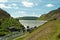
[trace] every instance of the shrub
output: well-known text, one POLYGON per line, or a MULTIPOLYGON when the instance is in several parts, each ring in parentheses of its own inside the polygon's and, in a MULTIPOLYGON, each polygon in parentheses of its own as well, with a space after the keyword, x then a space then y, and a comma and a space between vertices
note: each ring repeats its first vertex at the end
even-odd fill
POLYGON ((60 34, 59 33, 58 38, 60 38, 60 34))

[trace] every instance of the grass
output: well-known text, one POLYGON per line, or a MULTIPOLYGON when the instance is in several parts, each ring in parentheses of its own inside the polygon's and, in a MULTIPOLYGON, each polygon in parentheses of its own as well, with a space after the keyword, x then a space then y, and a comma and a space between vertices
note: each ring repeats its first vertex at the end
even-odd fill
POLYGON ((22 40, 26 37, 28 37, 26 36, 30 34, 28 32, 26 33, 22 36, 18 37, 12 40, 22 40))
POLYGON ((50 21, 41 26, 36 29, 31 33, 28 33, 28 35, 21 37, 15 40, 60 40, 58 37, 58 36, 60 33, 60 21, 58 20, 52 20, 54 21, 50 21))

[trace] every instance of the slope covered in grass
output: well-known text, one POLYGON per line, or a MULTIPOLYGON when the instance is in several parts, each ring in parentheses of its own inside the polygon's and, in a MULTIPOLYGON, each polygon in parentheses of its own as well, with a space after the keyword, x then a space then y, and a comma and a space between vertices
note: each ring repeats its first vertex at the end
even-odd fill
POLYGON ((0 9, 0 37, 8 34, 12 32, 8 29, 11 27, 18 29, 21 29, 25 27, 19 22, 19 20, 14 19, 16 18, 11 17, 9 13, 2 9, 0 9))
POLYGON ((41 26, 35 30, 31 33, 28 33, 30 34, 24 37, 20 38, 16 39, 18 40, 22 40, 20 39, 25 40, 59 40, 58 36, 60 33, 60 21, 58 20, 52 20, 54 21, 50 21, 41 26))
POLYGON ((49 12, 46 14, 41 15, 39 19, 42 20, 49 20, 56 19, 60 19, 60 8, 53 10, 49 12))

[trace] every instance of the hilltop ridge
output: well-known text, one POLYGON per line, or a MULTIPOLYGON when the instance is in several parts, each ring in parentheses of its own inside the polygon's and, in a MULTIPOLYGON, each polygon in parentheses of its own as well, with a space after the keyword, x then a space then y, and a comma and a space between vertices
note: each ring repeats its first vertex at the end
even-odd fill
POLYGON ((23 16, 25 17, 20 17, 15 19, 24 20, 37 20, 38 18, 39 17, 31 16, 23 16))
POLYGON ((0 8, 0 18, 5 17, 3 18, 7 18, 11 17, 9 13, 4 10, 0 8))
POLYGON ((39 19, 42 20, 49 20, 56 19, 60 19, 60 8, 53 10, 49 12, 47 14, 43 14, 42 17, 41 15, 39 19))

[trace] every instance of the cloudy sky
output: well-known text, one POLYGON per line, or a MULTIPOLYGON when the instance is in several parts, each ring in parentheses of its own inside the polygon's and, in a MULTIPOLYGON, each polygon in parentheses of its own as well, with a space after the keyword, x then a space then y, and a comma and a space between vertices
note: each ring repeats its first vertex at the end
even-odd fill
POLYGON ((16 17, 27 16, 38 16, 38 17, 43 14, 47 13, 52 10, 56 9, 60 7, 60 0, 0 0, 0 8, 1 8, 8 12, 12 17, 16 17))

